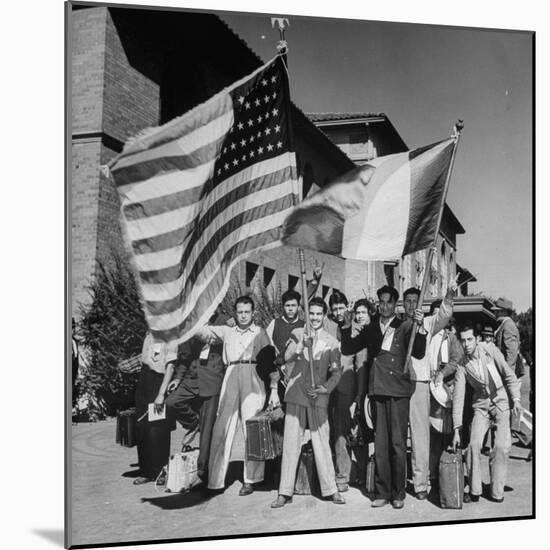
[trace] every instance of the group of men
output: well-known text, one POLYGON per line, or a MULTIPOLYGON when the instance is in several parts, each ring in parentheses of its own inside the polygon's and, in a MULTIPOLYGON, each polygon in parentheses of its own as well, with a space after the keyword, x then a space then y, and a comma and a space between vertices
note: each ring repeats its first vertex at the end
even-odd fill
MULTIPOLYGON (((346 503, 342 495, 352 482, 364 482, 360 474, 352 479, 349 443, 353 409, 362 411, 366 395, 371 403, 374 423, 375 497, 371 506, 380 507, 390 503, 396 510, 404 507, 407 473, 407 436, 410 429, 413 486, 417 499, 424 500, 437 486, 437 462, 446 442, 458 449, 466 436, 464 400, 467 386, 471 387, 473 412, 466 455, 469 492, 465 501, 476 501, 481 493, 480 462, 484 436, 493 423, 496 430, 490 460, 492 478, 491 497, 502 502, 506 467, 506 456, 511 446, 509 402, 515 415, 520 413, 519 386, 512 364, 517 359, 508 352, 514 348, 507 319, 500 324, 504 354, 493 344, 480 342, 476 328, 467 322, 456 334, 447 327, 452 317, 456 280, 451 279, 445 299, 433 302, 428 317, 418 308, 419 290, 411 287, 403 294, 404 318, 397 316, 398 290, 386 285, 377 290, 377 311, 366 299, 357 300, 351 308, 344 294, 334 291, 327 306, 323 299, 313 296, 308 302, 309 332, 300 309, 301 295, 292 289, 282 295, 283 314, 263 329, 253 322, 255 304, 248 295, 237 298, 233 322, 217 314, 178 350, 163 350, 148 337, 143 348, 144 371, 137 390, 149 386, 148 394, 141 397, 141 410, 147 401, 168 409, 165 433, 174 417, 189 431, 200 429, 199 475, 210 491, 223 491, 235 434, 240 420, 246 444, 246 421, 265 408, 283 407, 285 412, 283 444, 278 495, 271 508, 281 508, 292 501, 299 458, 306 428, 309 432, 322 496, 337 504, 346 503), (430 383, 438 386, 454 380, 452 415, 452 443, 430 429, 430 383)), ((264 462, 245 459, 240 496, 251 494, 264 477, 264 462)), ((164 438, 149 451, 159 456, 154 469, 140 459, 141 476, 134 483, 149 481, 158 473, 159 464, 167 462, 169 449, 164 438)), ((149 423, 141 423, 137 446, 147 447, 147 429, 149 423)))

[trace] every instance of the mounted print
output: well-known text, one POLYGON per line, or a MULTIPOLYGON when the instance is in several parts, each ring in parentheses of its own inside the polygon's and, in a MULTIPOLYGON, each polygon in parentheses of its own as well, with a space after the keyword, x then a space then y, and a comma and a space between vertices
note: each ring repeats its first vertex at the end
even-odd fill
POLYGON ((72 368, 67 368, 66 545, 73 548, 456 523, 534 518, 533 194, 533 32, 192 9, 72 2, 66 3, 69 161, 67 185, 72 368))

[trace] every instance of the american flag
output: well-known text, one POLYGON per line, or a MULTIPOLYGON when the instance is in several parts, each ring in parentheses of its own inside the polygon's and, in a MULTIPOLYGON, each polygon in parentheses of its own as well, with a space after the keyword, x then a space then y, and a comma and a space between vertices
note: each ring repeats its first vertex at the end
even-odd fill
POLYGON ((190 111, 160 127, 148 130, 127 143, 123 151, 109 166, 121 200, 122 227, 132 255, 145 314, 150 329, 156 339, 168 342, 183 342, 191 337, 196 329, 207 322, 228 289, 231 269, 242 259, 254 251, 280 245, 280 227, 298 198, 296 160, 291 146, 290 105, 287 73, 282 58, 278 56, 271 61, 190 111))

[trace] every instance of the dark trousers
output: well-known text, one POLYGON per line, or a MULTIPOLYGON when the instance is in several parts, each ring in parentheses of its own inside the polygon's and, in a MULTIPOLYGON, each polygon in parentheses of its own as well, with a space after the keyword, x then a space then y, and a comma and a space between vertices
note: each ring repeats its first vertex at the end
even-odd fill
POLYGON ((409 397, 397 397, 375 396, 376 409, 375 430, 375 462, 376 466, 375 481, 376 498, 391 500, 401 500, 405 499, 406 479, 406 444, 409 413, 409 397))
POLYGON ((350 407, 354 400, 355 395, 348 395, 335 391, 330 395, 329 406, 330 434, 331 434, 331 445, 335 458, 336 482, 339 484, 348 484, 350 480, 350 474, 352 462, 348 448, 348 438, 350 434, 352 425, 352 419, 350 411, 350 407))
POLYGON ((198 428, 200 433, 200 438, 198 464, 199 475, 203 480, 207 480, 207 473, 213 427, 216 417, 219 400, 219 394, 211 396, 201 396, 197 394, 196 390, 192 389, 183 381, 166 399, 166 406, 171 417, 178 421, 187 432, 191 432, 198 428))
MULTIPOLYGON (((149 422, 146 414, 136 425, 136 438, 139 468, 142 476, 154 480, 168 462, 170 450, 170 437, 171 423, 167 420, 160 420, 149 422)), ((157 395, 164 376, 143 365, 136 390, 136 414, 139 419, 148 409, 148 405, 154 401, 157 395)))

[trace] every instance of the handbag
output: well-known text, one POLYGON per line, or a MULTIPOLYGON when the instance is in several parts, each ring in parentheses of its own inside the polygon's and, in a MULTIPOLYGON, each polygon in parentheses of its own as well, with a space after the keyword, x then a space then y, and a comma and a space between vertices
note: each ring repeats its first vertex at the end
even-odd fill
POLYGON ((186 446, 180 452, 170 456, 168 464, 163 469, 156 481, 155 485, 159 486, 158 482, 164 474, 166 477, 165 492, 184 492, 199 484, 201 480, 198 475, 198 464, 199 449, 186 446))

